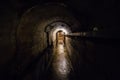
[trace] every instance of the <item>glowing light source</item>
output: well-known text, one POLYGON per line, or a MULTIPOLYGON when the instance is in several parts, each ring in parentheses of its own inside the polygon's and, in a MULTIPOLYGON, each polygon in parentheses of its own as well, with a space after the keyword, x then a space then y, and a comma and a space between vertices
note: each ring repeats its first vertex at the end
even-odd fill
POLYGON ((68 34, 68 31, 64 28, 56 28, 53 33, 54 34, 55 34, 59 31, 61 30, 62 31, 66 33, 64 34, 68 34))
POLYGON ((63 27, 58 27, 54 29, 53 28, 52 34, 52 38, 54 43, 56 44, 56 33, 61 30, 62 31, 65 33, 66 36, 70 31, 63 27))

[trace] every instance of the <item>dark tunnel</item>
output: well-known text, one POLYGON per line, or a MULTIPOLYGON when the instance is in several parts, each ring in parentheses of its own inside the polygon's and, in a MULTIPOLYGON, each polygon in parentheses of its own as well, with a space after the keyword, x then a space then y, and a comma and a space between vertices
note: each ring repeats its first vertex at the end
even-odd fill
POLYGON ((46 1, 40 0, 35 0, 37 1, 32 0, 28 1, 20 0, 8 0, 6 1, 1 1, 0 6, 0 46, 0 80, 89 80, 87 79, 94 80, 119 80, 119 73, 120 75, 119 66, 119 56, 120 50, 119 52, 120 39, 119 35, 120 31, 118 19, 119 15, 118 11, 120 7, 118 2, 113 0, 107 1, 109 0, 100 1, 90 0, 92 1, 84 0, 65 0, 67 1, 61 0, 49 0, 51 1, 45 0, 46 1))

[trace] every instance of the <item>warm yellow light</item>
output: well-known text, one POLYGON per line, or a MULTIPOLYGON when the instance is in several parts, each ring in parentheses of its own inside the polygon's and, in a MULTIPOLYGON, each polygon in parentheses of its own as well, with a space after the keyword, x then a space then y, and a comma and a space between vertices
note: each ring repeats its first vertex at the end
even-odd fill
POLYGON ((67 29, 63 28, 58 28, 54 29, 54 31, 52 33, 53 42, 57 41, 56 40, 56 33, 61 30, 62 31, 66 34, 65 35, 69 33, 69 31, 67 29))
POLYGON ((53 34, 55 34, 59 31, 61 30, 62 31, 66 33, 64 34, 68 34, 68 31, 64 28, 58 28, 54 30, 53 34))
POLYGON ((58 46, 58 52, 59 54, 64 53, 64 45, 60 44, 58 46))

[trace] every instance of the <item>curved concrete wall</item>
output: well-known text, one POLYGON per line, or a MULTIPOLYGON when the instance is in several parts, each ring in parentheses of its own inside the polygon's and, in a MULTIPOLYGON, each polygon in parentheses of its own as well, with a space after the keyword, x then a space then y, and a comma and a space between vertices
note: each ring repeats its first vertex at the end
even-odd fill
POLYGON ((47 36, 45 32, 46 26, 48 26, 48 24, 50 24, 56 21, 63 21, 69 25, 70 28, 71 26, 72 31, 74 31, 81 26, 79 24, 78 22, 70 13, 64 6, 58 5, 45 5, 43 6, 36 6, 28 10, 22 17, 19 25, 17 31, 17 38, 18 52, 17 50, 18 57, 21 62, 23 62, 23 65, 28 62, 25 61, 28 61, 35 56, 36 56, 41 52, 47 47, 47 36))

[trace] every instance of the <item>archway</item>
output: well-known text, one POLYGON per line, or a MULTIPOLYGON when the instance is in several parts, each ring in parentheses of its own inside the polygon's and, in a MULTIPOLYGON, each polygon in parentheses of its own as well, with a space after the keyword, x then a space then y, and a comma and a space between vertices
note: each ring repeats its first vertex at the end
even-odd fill
POLYGON ((61 30, 59 30, 56 34, 56 46, 60 44, 63 45, 65 45, 65 39, 66 41, 65 36, 65 32, 64 32, 61 30))
POLYGON ((57 21, 55 22, 54 22, 48 25, 45 29, 45 31, 47 35, 47 42, 48 46, 51 45, 52 45, 56 46, 57 42, 56 44, 56 38, 57 40, 56 35, 58 31, 63 31, 65 34, 66 35, 70 33, 71 33, 71 27, 65 22, 61 21, 57 21))

